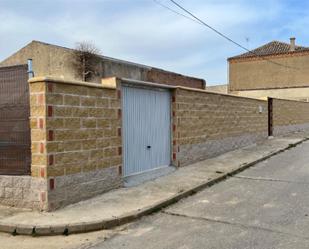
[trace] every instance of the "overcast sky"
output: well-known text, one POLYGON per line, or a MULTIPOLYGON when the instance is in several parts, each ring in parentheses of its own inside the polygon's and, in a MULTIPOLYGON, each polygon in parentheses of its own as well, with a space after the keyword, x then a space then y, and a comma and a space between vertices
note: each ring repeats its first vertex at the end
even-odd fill
MULTIPOLYGON (((0 61, 33 40, 38 40, 50 43, 74 48, 77 41, 93 41, 104 55, 136 62, 206 79, 209 85, 222 84, 227 82, 227 58, 245 52, 239 48, 225 40, 212 31, 194 22, 161 7, 152 0, 0 0, 0 61)), ((177 0, 180 4, 194 13, 206 22, 236 41, 251 49, 273 40, 289 41, 289 37, 295 36, 297 44, 309 46, 309 17, 308 13, 309 1, 287 0, 177 0)), ((167 0, 156 0, 162 3, 180 12, 180 11, 167 0)))

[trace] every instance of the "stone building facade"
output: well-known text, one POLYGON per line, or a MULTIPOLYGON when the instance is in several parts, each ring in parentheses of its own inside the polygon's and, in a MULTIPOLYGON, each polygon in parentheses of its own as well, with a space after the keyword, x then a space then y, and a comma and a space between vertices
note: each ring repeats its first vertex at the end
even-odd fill
POLYGON ((277 41, 273 41, 247 53, 232 57, 228 59, 229 69, 229 82, 228 89, 229 93, 241 96, 245 96, 255 98, 266 98, 268 97, 283 98, 306 101, 309 100, 309 76, 308 72, 309 68, 309 47, 297 46, 295 43, 295 38, 291 38, 289 44, 287 43, 277 41))

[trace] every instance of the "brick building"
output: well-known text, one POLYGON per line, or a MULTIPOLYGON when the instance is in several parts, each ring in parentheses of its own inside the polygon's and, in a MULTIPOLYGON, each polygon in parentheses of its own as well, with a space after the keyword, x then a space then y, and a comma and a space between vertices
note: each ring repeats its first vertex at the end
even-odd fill
POLYGON ((295 45, 295 38, 290 38, 290 44, 278 41, 273 41, 253 50, 252 53, 248 52, 228 59, 229 69, 229 82, 228 89, 229 93, 241 96, 246 96, 256 98, 263 98, 272 97, 309 101, 309 47, 299 46, 295 45))

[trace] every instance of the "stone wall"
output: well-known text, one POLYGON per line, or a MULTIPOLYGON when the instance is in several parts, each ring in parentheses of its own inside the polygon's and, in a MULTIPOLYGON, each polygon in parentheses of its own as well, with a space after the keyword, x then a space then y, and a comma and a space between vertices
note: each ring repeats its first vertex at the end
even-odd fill
POLYGON ((45 210, 45 203, 44 199, 46 194, 47 184, 45 179, 40 177, 25 176, 15 175, 17 176, 9 175, 0 175, 0 205, 16 207, 21 208, 26 208, 38 210, 45 210))
POLYGON ((286 133, 304 130, 309 128, 309 103, 305 102, 296 101, 279 99, 273 99, 273 134, 276 135, 286 134, 286 133))
POLYGON ((267 102, 265 101, 251 99, 213 93, 189 89, 176 89, 173 94, 173 163, 177 166, 182 166, 222 154, 222 153, 255 143, 263 139, 267 138, 268 124, 267 125, 268 115, 267 102))
POLYGON ((204 80, 197 78, 187 76, 171 72, 170 72, 155 68, 151 68, 147 73, 147 77, 144 81, 156 82, 164 84, 171 85, 181 86, 200 89, 204 89, 206 87, 206 83, 204 80))
POLYGON ((64 81, 50 78, 37 78, 30 81, 31 97, 32 149, 32 175, 38 177, 44 177, 47 181, 46 203, 45 210, 52 210, 96 195, 117 187, 121 186, 121 170, 122 165, 120 92, 115 89, 108 89, 96 84, 81 82, 64 81), (40 105, 34 106, 35 101, 40 105))

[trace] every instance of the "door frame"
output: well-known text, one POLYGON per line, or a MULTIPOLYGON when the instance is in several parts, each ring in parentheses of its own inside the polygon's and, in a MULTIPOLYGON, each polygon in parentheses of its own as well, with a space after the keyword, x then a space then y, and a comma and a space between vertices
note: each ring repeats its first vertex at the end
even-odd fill
MULTIPOLYGON (((157 170, 163 169, 168 167, 173 166, 173 162, 172 158, 173 152, 173 131, 172 126, 173 122, 172 107, 172 91, 171 87, 167 87, 163 85, 162 86, 149 84, 143 82, 145 84, 141 84, 142 82, 123 82, 123 80, 120 86, 121 92, 121 94, 123 91, 122 92, 123 87, 128 87, 141 89, 157 91, 161 91, 168 92, 169 94, 169 107, 170 111, 169 128, 169 145, 170 149, 169 158, 169 165, 163 166, 159 166, 156 168, 128 175, 124 175, 125 170, 124 167, 125 167, 124 162, 124 153, 122 153, 122 168, 123 166, 122 173, 121 173, 123 178, 127 178, 128 177, 141 175, 156 171, 157 170)), ((121 112, 122 138, 122 151, 124 152, 125 141, 124 137, 125 137, 124 121, 123 94, 122 94, 121 95, 121 107, 123 111, 121 112)))

